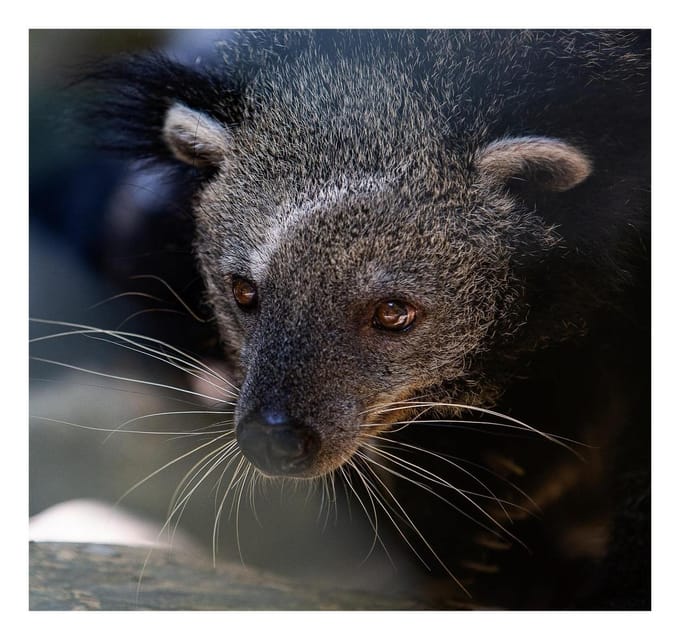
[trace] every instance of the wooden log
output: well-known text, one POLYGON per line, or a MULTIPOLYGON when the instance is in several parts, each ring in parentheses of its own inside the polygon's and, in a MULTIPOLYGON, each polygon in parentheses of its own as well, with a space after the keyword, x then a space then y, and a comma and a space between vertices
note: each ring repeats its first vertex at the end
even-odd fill
POLYGON ((374 593, 322 587, 291 581, 269 573, 233 563, 221 563, 215 567, 204 557, 173 550, 86 543, 30 542, 29 605, 31 610, 346 610, 420 610, 433 608, 432 604, 407 597, 384 596, 374 593))

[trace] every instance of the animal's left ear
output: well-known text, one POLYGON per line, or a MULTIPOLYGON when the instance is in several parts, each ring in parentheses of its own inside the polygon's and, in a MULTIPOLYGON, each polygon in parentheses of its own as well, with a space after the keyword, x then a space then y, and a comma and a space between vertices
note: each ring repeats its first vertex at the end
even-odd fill
POLYGON ((571 189, 585 180, 592 173, 592 164, 588 157, 580 150, 572 145, 558 139, 543 137, 500 138, 478 151, 475 158, 475 164, 482 178, 498 185, 519 186, 524 184, 538 190, 563 192, 571 189))

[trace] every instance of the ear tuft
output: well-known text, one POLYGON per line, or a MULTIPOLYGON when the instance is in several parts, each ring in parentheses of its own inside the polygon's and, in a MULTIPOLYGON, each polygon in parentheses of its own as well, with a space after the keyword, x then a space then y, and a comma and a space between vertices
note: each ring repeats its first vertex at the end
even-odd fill
POLYGON ((163 128, 163 138, 175 157, 185 163, 199 167, 215 167, 219 165, 231 145, 231 135, 225 126, 203 112, 193 110, 178 103, 170 107, 166 115, 163 128))
POLYGON ((502 139, 493 142, 481 150, 476 157, 476 165, 481 175, 486 179, 496 184, 509 184, 511 180, 520 180, 528 182, 545 191, 567 191, 584 181, 592 173, 592 165, 588 157, 576 147, 557 139, 542 137, 519 137, 502 139))

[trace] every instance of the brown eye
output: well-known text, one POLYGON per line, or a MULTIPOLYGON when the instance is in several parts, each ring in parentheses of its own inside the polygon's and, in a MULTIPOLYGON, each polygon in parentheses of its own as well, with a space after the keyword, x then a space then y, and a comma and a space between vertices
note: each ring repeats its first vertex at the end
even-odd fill
POLYGON ((397 331, 404 330, 412 324, 416 315, 416 309, 405 302, 396 300, 380 302, 375 309, 373 319, 373 323, 375 327, 391 331, 397 331))
POLYGON ((237 303, 242 309, 247 310, 254 308, 257 303, 257 290, 254 284, 247 280, 246 279, 234 276, 232 279, 232 289, 234 297, 237 303))

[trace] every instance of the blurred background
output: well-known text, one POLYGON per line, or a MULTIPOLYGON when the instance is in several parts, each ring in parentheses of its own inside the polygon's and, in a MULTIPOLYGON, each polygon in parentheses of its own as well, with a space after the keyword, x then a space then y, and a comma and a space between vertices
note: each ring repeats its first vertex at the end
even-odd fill
MULTIPOLYGON (((214 42, 231 37, 229 31, 79 30, 33 30, 30 34, 30 330, 31 334, 30 397, 30 515, 72 499, 92 499, 119 506, 154 522, 160 534, 174 491, 184 480, 187 494, 209 466, 196 466, 210 449, 197 448, 209 441, 223 416, 191 412, 226 409, 223 403, 180 390, 205 392, 205 386, 196 386, 196 378, 108 334, 81 331, 85 326, 152 336, 219 368, 219 349, 207 309, 201 305, 201 287, 191 257, 191 218, 177 206, 175 188, 165 175, 95 150, 93 142, 78 126, 74 115, 85 90, 72 82, 84 65, 100 57, 155 48, 190 64, 200 63, 214 55, 214 42)), ((229 497, 220 518, 218 561, 237 560, 299 578, 341 586, 399 590, 407 582, 409 563, 391 548, 396 570, 378 543, 365 515, 340 486, 332 504, 318 492, 273 483, 241 496, 239 510, 229 497)), ((215 519, 233 467, 221 478, 224 464, 217 466, 185 504, 179 526, 206 555, 211 553, 215 519)), ((168 348, 146 343, 167 353, 168 348)))

